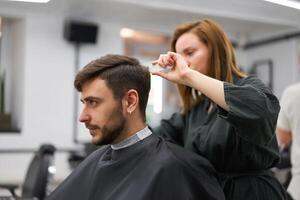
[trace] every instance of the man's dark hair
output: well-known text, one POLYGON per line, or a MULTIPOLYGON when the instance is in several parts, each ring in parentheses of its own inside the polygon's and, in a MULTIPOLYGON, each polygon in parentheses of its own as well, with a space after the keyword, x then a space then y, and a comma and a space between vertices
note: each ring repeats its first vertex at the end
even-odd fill
POLYGON ((139 96, 139 107, 141 115, 145 121, 146 120, 145 113, 146 108, 150 89, 150 74, 147 68, 141 65, 137 59, 131 57, 120 55, 107 55, 95 60, 94 60, 81 69, 77 74, 74 81, 74 85, 77 90, 81 93, 83 84, 87 81, 95 78, 99 78, 105 80, 108 87, 111 89, 115 99, 120 100, 124 97, 125 93, 131 89, 135 89, 139 96))

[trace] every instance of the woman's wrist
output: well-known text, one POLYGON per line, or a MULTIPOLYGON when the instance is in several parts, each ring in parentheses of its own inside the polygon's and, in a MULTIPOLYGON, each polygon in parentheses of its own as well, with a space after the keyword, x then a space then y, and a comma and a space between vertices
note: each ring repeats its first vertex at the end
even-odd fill
POLYGON ((190 68, 188 68, 183 74, 182 72, 182 77, 181 77, 183 81, 183 84, 187 86, 191 87, 195 89, 199 89, 197 87, 197 84, 199 80, 199 77, 201 80, 201 76, 205 76, 203 74, 197 71, 190 68))
POLYGON ((189 87, 193 87, 193 83, 196 81, 194 81, 198 75, 196 74, 200 73, 188 67, 187 69, 182 72, 181 73, 180 77, 182 84, 187 86, 189 87))

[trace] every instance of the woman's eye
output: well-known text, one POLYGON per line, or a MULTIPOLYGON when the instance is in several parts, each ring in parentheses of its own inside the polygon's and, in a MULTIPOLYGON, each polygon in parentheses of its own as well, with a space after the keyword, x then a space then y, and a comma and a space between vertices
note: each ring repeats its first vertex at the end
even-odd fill
POLYGON ((190 51, 186 53, 189 57, 190 56, 193 55, 193 51, 190 51))

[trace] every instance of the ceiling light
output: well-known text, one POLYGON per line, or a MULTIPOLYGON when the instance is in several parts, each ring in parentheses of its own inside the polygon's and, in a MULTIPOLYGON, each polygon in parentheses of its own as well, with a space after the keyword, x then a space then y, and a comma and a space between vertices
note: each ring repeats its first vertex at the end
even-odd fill
POLYGON ((131 29, 127 28, 122 28, 120 32, 121 37, 126 38, 130 38, 134 36, 135 35, 135 31, 131 29))
POLYGON ((26 2, 39 3, 47 3, 51 0, 8 0, 11 1, 15 1, 26 2))
POLYGON ((293 8, 298 9, 300 10, 300 3, 294 0, 263 0, 265 1, 281 5, 293 8))

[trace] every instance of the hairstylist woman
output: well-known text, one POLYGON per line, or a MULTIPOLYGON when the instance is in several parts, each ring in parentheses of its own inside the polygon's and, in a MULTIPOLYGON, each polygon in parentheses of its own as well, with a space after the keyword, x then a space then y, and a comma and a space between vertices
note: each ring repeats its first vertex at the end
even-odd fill
POLYGON ((277 180, 270 174, 269 169, 279 161, 279 155, 275 132, 277 118, 280 108, 278 100, 268 88, 256 76, 247 76, 238 68, 233 47, 222 28, 210 19, 196 22, 192 22, 181 25, 175 30, 171 45, 171 52, 162 55, 153 63, 164 67, 168 66, 172 68, 168 73, 160 72, 152 73, 177 84, 182 104, 182 112, 173 114, 169 120, 162 120, 160 126, 154 129, 154 132, 173 142, 207 158, 213 165, 219 173, 222 187, 228 200, 279 200, 286 198, 285 191, 277 180))

